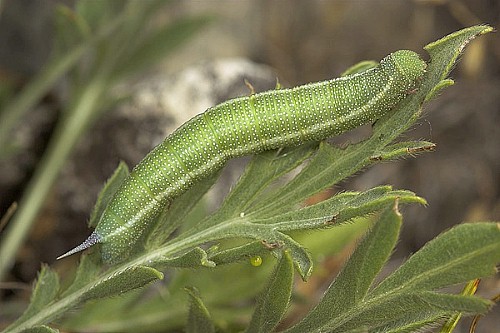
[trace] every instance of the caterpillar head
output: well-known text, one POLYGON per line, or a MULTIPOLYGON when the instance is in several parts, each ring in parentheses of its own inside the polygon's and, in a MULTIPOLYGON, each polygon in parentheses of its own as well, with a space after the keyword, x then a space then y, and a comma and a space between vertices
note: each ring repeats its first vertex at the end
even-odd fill
POLYGON ((427 64, 422 60, 418 54, 412 51, 408 50, 400 50, 391 54, 386 58, 391 65, 394 66, 394 69, 399 72, 400 82, 399 82, 402 86, 406 88, 406 91, 410 91, 416 87, 424 74, 427 64))

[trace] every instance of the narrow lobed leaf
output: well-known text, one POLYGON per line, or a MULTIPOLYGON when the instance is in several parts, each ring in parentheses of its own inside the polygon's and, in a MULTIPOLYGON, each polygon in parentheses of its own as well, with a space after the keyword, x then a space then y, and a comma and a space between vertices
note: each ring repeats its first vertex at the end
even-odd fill
POLYGON ((253 241, 240 246, 235 247, 222 251, 210 255, 210 260, 214 262, 218 265, 232 263, 244 260, 248 260, 250 257, 260 255, 265 255, 269 253, 270 249, 266 248, 265 244, 261 241, 253 241))
POLYGON ((253 207, 252 212, 264 217, 271 212, 278 213, 289 211, 291 207, 304 200, 311 195, 320 191, 334 183, 338 177, 342 179, 343 175, 329 179, 328 183, 324 182, 321 176, 331 168, 332 163, 342 158, 342 151, 333 147, 326 143, 322 142, 315 154, 304 168, 296 177, 281 188, 274 191, 271 195, 267 197, 265 202, 261 202, 253 207))
POLYGON ((190 303, 187 323, 186 324, 186 333, 208 333, 215 332, 215 328, 212 322, 211 317, 208 310, 199 296, 199 292, 193 288, 185 288, 188 294, 190 299, 190 303))
POLYGON ((261 333, 272 332, 282 319, 288 307, 292 291, 293 283, 293 266, 292 259, 288 252, 284 251, 278 264, 267 285, 258 299, 257 306, 253 314, 249 325, 245 332, 250 333, 261 333))
POLYGON ((431 332, 430 328, 437 326, 440 320, 442 320, 442 313, 440 312, 437 314, 427 313, 417 314, 410 319, 412 320, 408 320, 408 318, 404 318, 398 321, 394 321, 390 323, 376 327, 371 330, 374 333, 399 333, 422 332, 431 332))
POLYGON ((292 258, 293 262, 303 281, 307 280, 311 274, 313 269, 313 261, 311 256, 307 250, 303 246, 297 242, 292 238, 286 235, 281 233, 277 233, 280 237, 280 241, 284 242, 285 252, 289 253, 292 258))
POLYGON ((437 237, 428 243, 396 271, 376 287, 370 294, 374 297, 396 290, 433 290, 445 286, 465 282, 477 278, 488 276, 495 273, 495 265, 500 262, 500 229, 497 223, 474 223, 459 225, 437 237))
POLYGON ((192 268, 207 267, 212 268, 216 266, 216 265, 213 261, 208 259, 207 252, 199 247, 196 247, 190 251, 180 256, 172 258, 166 258, 162 260, 155 261, 155 265, 157 263, 162 266, 168 267, 187 268, 192 268))
POLYGON ((425 141, 409 141, 407 142, 402 142, 386 146, 384 149, 378 152, 374 155, 369 158, 375 161, 382 161, 393 160, 410 156, 414 156, 420 153, 433 151, 436 145, 433 143, 425 141))
MULTIPOLYGON (((418 203, 425 204, 425 200, 416 196, 411 191, 391 191, 391 186, 380 186, 361 193, 355 192, 345 192, 336 195, 331 198, 317 204, 262 220, 252 220, 252 223, 261 224, 272 224, 276 230, 295 230, 312 229, 337 225, 353 219, 385 208, 387 204, 397 199, 402 203, 418 203)), ((253 219, 253 214, 248 217, 253 219)))
POLYGON ((80 257, 80 261, 76 272, 75 277, 71 285, 64 292, 60 297, 64 297, 82 288, 96 279, 98 275, 101 270, 101 262, 97 255, 95 253, 91 254, 82 254, 80 257))
POLYGON ((428 94, 425 99, 426 102, 436 98, 444 89, 453 85, 454 84, 454 80, 450 79, 445 79, 441 81, 428 93, 428 94))
POLYGON ((163 279, 163 274, 157 270, 153 268, 145 266, 132 266, 116 273, 103 280, 98 281, 96 284, 82 295, 82 299, 90 299, 103 298, 111 296, 119 295, 128 291, 142 287, 154 281, 163 279))
POLYGON ((338 327, 338 332, 343 332, 344 329, 349 329, 352 327, 359 327, 359 325, 366 325, 370 327, 381 325, 388 325, 395 320, 400 321, 404 319, 407 323, 414 322, 420 322, 423 315, 427 315, 429 319, 434 318, 439 315, 443 316, 457 310, 470 314, 479 313, 486 313, 490 308, 492 304, 487 300, 476 297, 457 295, 441 294, 432 292, 420 291, 422 292, 402 293, 393 298, 387 297, 384 302, 376 302, 369 305, 375 305, 360 310, 359 315, 343 326, 338 327))
POLYGON ((402 221, 402 217, 397 210, 397 200, 386 206, 386 208, 379 219, 354 252, 339 275, 328 288, 320 302, 314 309, 310 311, 304 319, 286 332, 310 332, 321 327, 331 321, 339 314, 355 307, 358 303, 362 301, 367 291, 374 279, 389 257, 397 240, 402 221))
POLYGON ((129 171, 128 167, 125 162, 121 161, 111 177, 107 181, 103 188, 100 192, 98 196, 97 200, 90 217, 89 224, 88 222, 89 227, 93 227, 97 226, 97 224, 105 209, 109 202, 120 186, 125 178, 129 175, 129 171))
POLYGON ((247 214, 250 212, 246 212, 252 204, 260 202, 264 199, 260 194, 267 188, 270 183, 278 179, 298 166, 308 158, 317 146, 317 143, 309 143, 295 148, 287 149, 281 154, 275 150, 262 153, 253 157, 236 185, 230 192, 217 212, 211 219, 219 221, 240 215, 241 213, 247 214))
MULTIPOLYGON (((441 328, 440 333, 450 333, 454 330, 460 319, 463 315, 461 312, 455 312, 448 318, 441 328)), ((476 280, 469 281, 464 287, 461 294, 464 295, 474 295, 477 290, 480 280, 481 279, 474 279, 476 280)))
POLYGON ((447 80, 447 77, 461 53, 462 53, 466 45, 477 36, 493 31, 492 27, 485 25, 478 25, 455 32, 425 46, 424 48, 430 55, 432 60, 428 69, 428 72, 432 72, 432 76, 424 86, 428 98, 435 97, 436 89, 441 90, 442 86, 447 86, 452 82, 447 80))
POLYGON ((392 295, 387 294, 365 302, 354 308, 343 313, 320 329, 327 331, 336 332, 343 332, 362 329, 369 330, 374 328, 384 326, 391 327, 394 322, 400 322, 405 321, 407 325, 413 322, 420 322, 425 318, 429 319, 448 314, 456 310, 471 314, 476 313, 486 313, 493 303, 477 297, 444 294, 422 291, 407 293, 403 292, 392 295))
POLYGON ((22 322, 36 314, 47 306, 52 302, 53 302, 60 288, 58 275, 53 271, 46 265, 42 265, 42 267, 38 275, 38 278, 34 285, 29 305, 23 314, 11 327, 15 327, 17 322, 22 322))

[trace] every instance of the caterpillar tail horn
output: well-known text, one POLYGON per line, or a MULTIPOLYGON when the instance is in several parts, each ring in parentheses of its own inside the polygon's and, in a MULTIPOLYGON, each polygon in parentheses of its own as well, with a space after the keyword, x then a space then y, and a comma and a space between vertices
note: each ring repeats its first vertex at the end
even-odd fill
POLYGON ((84 242, 71 250, 60 256, 55 259, 58 260, 69 256, 82 251, 96 244, 101 242, 102 238, 94 231, 84 242))

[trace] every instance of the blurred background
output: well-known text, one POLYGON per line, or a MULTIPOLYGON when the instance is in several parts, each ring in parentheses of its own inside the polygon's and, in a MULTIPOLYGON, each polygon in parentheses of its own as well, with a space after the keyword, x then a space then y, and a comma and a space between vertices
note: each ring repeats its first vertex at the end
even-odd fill
MULTIPOLYGON (((146 23, 152 26, 180 22, 186 18, 203 18, 198 26, 195 19, 185 26, 193 31, 167 55, 155 59, 129 76, 119 76, 108 81, 96 99, 102 102, 82 128, 80 137, 70 146, 68 156, 54 176, 54 185, 48 190, 29 234, 16 254, 16 261, 5 280, 28 285, 35 277, 41 262, 54 263, 54 258, 83 240, 88 235, 87 220, 100 187, 122 159, 132 167, 155 145, 185 120, 213 105, 232 97, 249 94, 243 79, 248 79, 258 91, 273 89, 277 77, 285 87, 336 77, 349 66, 366 59, 378 60, 397 49, 410 49, 426 56, 423 46, 461 28, 483 23, 497 28, 500 17, 500 3, 495 0, 445 0, 265 1, 189 1, 166 1, 146 23)), ((423 118, 406 134, 407 138, 424 139, 438 144, 435 152, 396 162, 379 164, 338 187, 335 191, 347 189, 362 190, 382 183, 413 191, 428 201, 428 207, 410 206, 403 210, 405 222, 401 241, 393 259, 396 264, 447 228, 464 221, 500 220, 500 36, 495 33, 480 38, 469 45, 451 76, 457 83, 425 107, 423 118)), ((74 105, 88 82, 94 83, 103 69, 115 66, 121 59, 84 53, 78 70, 64 74, 36 100, 9 130, 0 136, 5 141, 14 145, 0 154, 0 216, 4 216, 13 202, 19 202, 35 174, 54 134, 60 135, 57 124, 69 117, 67 109, 74 105), (101 58, 100 66, 91 67, 101 58)), ((84 35, 93 36, 92 27, 80 27, 79 32, 65 31, 59 17, 71 19, 71 14, 61 9, 60 4, 73 8, 76 1, 2 0, 0 6, 0 106, 4 106, 46 68, 55 54, 62 55, 84 35)), ((113 54, 113 33, 99 40, 107 54, 113 54)), ((500 284, 497 279, 487 282, 485 294, 500 291, 500 284)), ((219 185, 222 194, 239 173, 230 173, 228 181, 219 185)), ((110 5, 107 21, 115 15, 110 5)), ((4 236, 6 228, 0 227, 0 237, 4 236)), ((137 42, 131 38, 123 44, 137 42)))

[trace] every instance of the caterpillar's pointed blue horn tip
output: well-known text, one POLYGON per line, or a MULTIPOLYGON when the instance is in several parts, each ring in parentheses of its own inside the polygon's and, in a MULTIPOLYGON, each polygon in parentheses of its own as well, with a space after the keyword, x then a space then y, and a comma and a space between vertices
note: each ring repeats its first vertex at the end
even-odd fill
POLYGON ((101 241, 101 237, 94 231, 84 242, 71 250, 60 256, 55 259, 58 260, 69 256, 82 251, 100 242, 101 241))

